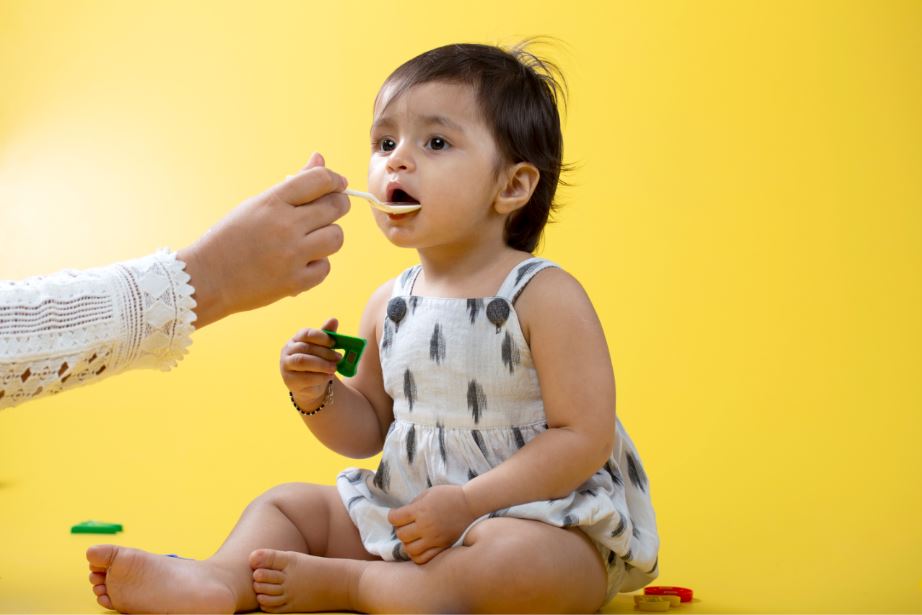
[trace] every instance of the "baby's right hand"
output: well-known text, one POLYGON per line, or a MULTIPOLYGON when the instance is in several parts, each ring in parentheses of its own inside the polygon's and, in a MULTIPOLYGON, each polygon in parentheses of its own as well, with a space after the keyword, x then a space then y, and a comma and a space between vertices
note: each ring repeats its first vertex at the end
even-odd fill
POLYGON ((300 406, 307 408, 317 405, 325 395, 327 384, 336 372, 337 365, 341 358, 340 354, 330 348, 334 342, 322 329, 337 331, 338 320, 332 317, 320 329, 308 328, 300 331, 282 348, 280 360, 280 369, 283 380, 300 406))

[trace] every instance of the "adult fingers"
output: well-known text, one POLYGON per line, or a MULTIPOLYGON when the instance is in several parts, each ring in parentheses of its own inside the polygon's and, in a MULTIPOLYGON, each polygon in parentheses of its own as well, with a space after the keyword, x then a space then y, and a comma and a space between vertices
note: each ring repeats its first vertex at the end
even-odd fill
POLYGON ((290 296, 295 296, 318 285, 329 275, 331 268, 330 261, 326 258, 322 258, 311 262, 297 272, 292 278, 292 287, 290 291, 290 296))
POLYGON ((311 168, 318 167, 325 167, 325 161, 322 155, 318 152, 313 152, 309 158, 307 163, 301 170, 307 170, 311 168))
POLYGON ((323 166, 314 166, 298 173, 288 178, 275 188, 275 193, 277 197, 288 204, 296 206, 310 203, 329 193, 336 192, 342 192, 348 184, 347 180, 342 176, 323 166))
POLYGON ((311 231, 296 244, 301 262, 305 264, 330 256, 339 250, 344 244, 344 233, 341 227, 335 224, 330 224, 311 231))
POLYGON ((296 207, 291 212, 290 219, 292 224, 306 234, 333 223, 351 210, 351 203, 347 196, 341 193, 331 193, 322 196, 314 201, 308 206, 296 207))

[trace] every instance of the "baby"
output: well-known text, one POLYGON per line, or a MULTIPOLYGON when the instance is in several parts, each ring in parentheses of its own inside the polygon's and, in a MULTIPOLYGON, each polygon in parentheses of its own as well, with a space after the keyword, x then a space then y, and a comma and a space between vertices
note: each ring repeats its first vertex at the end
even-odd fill
POLYGON ((397 612, 592 612, 618 592, 636 590, 656 578, 658 541, 647 479, 634 446, 615 415, 615 386, 607 344, 594 308, 578 281, 551 262, 532 256, 551 212, 562 164, 558 71, 523 49, 464 44, 436 48, 403 64, 385 82, 375 100, 368 184, 382 201, 420 204, 419 210, 402 214, 373 213, 382 232, 396 246, 416 249, 420 262, 380 287, 368 302, 359 330, 370 343, 355 377, 342 381, 334 375, 339 357, 323 329, 336 330, 337 320, 298 332, 282 351, 280 368, 293 404, 312 434, 332 450, 357 458, 383 453, 377 471, 346 469, 333 486, 294 484, 278 486, 252 502, 222 547, 208 561, 179 560, 110 545, 90 548, 91 580, 100 605, 128 612, 328 611, 397 612))

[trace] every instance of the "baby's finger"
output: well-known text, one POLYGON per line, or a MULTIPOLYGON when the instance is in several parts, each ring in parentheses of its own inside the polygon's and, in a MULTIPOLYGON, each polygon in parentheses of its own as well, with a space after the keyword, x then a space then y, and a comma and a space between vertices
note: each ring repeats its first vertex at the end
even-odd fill
MULTIPOLYGON (((291 342, 302 342, 330 348, 335 341, 321 329, 317 328, 307 328, 301 330, 292 338, 291 342)), ((328 319, 328 322, 336 319, 328 319)))
POLYGON ((338 363, 342 358, 342 354, 328 347, 319 345, 302 342, 294 342, 289 346, 287 354, 289 355, 304 354, 313 355, 326 360, 338 363))
POLYGON ((309 337, 318 329, 315 328, 302 328, 293 335, 289 341, 289 343, 298 342, 307 342, 309 337))
POLYGON ((416 519, 410 504, 403 507, 390 510, 388 514, 388 520, 396 529, 412 522, 416 519))
POLYGON ((411 558, 416 564, 421 565, 426 564, 446 549, 443 547, 432 547, 416 555, 410 555, 411 558))
POLYGON ((421 534, 416 523, 412 522, 396 528, 395 534, 400 541, 407 545, 421 538, 421 534))
POLYGON ((285 357, 282 361, 282 366, 285 370, 293 372, 312 372, 333 375, 336 371, 338 361, 333 361, 327 360, 312 354, 295 354, 285 357))
POLYGON ((404 551, 414 560, 430 548, 428 544, 426 544, 424 540, 420 539, 408 543, 404 543, 404 551))

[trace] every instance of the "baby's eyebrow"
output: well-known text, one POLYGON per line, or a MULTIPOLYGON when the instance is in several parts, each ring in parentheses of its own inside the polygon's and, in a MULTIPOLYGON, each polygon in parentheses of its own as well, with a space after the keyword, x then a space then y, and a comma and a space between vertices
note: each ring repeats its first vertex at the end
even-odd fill
POLYGON ((437 115, 428 115, 421 118, 426 125, 440 125, 453 130, 461 132, 465 132, 463 126, 449 118, 445 116, 437 115))
MULTIPOLYGON (((439 115, 426 115, 420 117, 421 122, 427 126, 436 125, 460 132, 465 132, 463 126, 457 122, 445 116, 439 115)), ((395 127, 396 123, 394 119, 388 116, 382 116, 375 120, 371 127, 371 131, 386 129, 391 129, 395 127)))
POLYGON ((384 116, 385 117, 380 117, 374 121, 371 127, 371 131, 375 131, 376 129, 389 128, 394 127, 395 123, 390 117, 384 116))

